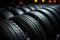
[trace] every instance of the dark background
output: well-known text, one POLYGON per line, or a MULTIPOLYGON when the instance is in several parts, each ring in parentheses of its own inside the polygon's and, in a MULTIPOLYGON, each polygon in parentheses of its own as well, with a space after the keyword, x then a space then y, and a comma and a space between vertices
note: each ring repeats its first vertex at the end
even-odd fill
MULTIPOLYGON (((39 4, 43 3, 42 0, 38 0, 38 1, 39 2, 35 3, 34 0, 0 0, 0 6, 8 6, 15 5, 19 5, 23 4, 21 5, 25 4, 39 4)), ((48 1, 50 0, 45 0, 44 4, 45 3, 50 3, 48 1)), ((59 3, 59 0, 57 0, 57 3, 59 3)), ((52 3, 54 3, 53 0, 52 1, 52 3)))

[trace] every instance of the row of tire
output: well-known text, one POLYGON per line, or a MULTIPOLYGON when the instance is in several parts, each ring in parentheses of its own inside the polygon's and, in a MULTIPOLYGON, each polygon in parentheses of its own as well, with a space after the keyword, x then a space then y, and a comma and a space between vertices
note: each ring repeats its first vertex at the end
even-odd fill
MULTIPOLYGON (((60 10, 59 5, 53 5, 55 6, 51 5, 45 5, 47 6, 43 5, 44 6, 40 5, 28 5, 30 6, 24 5, 26 6, 22 6, 8 7, 0 7, 0 39, 3 40, 56 40, 56 35, 60 33, 60 10)), ((59 40, 58 38, 57 40, 59 40)))

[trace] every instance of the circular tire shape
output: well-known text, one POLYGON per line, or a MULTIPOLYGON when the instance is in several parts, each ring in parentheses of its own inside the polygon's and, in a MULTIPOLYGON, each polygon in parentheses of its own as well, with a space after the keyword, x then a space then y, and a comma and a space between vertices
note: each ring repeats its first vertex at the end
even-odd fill
POLYGON ((3 9, 5 8, 0 8, 0 18, 3 19, 8 19, 14 16, 10 11, 3 9))
POLYGON ((6 40, 27 40, 26 36, 22 30, 20 29, 22 28, 18 28, 20 27, 13 22, 9 20, 3 20, 1 21, 0 22, 0 37, 1 35, 3 39, 6 40))
POLYGON ((45 9, 49 11, 50 13, 51 11, 52 16, 53 14, 57 22, 58 26, 57 27, 59 33, 60 31, 60 25, 59 27, 60 23, 60 17, 56 9, 46 7, 45 9))
POLYGON ((18 7, 18 9, 23 10, 21 11, 26 12, 31 11, 29 8, 25 7, 18 7))
POLYGON ((30 6, 27 6, 31 11, 37 9, 33 7, 29 5, 30 6))
MULTIPOLYGON (((55 6, 50 6, 58 10, 59 12, 60 13, 60 8, 59 8, 60 6, 59 5, 55 5, 55 6)), ((59 15, 60 15, 60 14, 59 15)))
POLYGON ((54 39, 53 38, 53 30, 52 26, 47 18, 42 14, 36 11, 33 11, 29 12, 23 13, 29 15, 36 19, 39 23, 39 25, 40 23, 45 32, 47 39, 48 40, 54 39))
POLYGON ((45 32, 44 31, 41 27, 39 23, 33 18, 31 16, 25 15, 19 15, 17 16, 10 19, 10 20, 14 21, 16 24, 21 25, 23 25, 21 27, 24 31, 24 28, 30 38, 32 40, 46 40, 45 32), (18 21, 17 22, 17 20, 18 20, 18 21))
POLYGON ((49 7, 56 11, 56 12, 60 17, 60 11, 58 7, 53 7, 55 6, 51 7, 49 7))
POLYGON ((29 5, 32 7, 36 9, 38 9, 33 5, 29 5))
POLYGON ((10 11, 13 15, 20 15, 24 13, 23 11, 17 8, 9 7, 5 7, 5 9, 10 11))
POLYGON ((55 15, 58 19, 59 21, 60 19, 59 20, 60 16, 60 12, 58 8, 54 7, 48 7, 47 10, 50 9, 48 10, 52 11, 53 15, 54 13, 55 15))
POLYGON ((57 29, 58 25, 57 22, 55 18, 49 11, 44 9, 39 9, 41 10, 34 10, 40 12, 41 13, 47 17, 53 26, 53 28, 56 35, 58 29, 58 27, 57 29))
POLYGON ((36 5, 33 5, 36 9, 40 9, 41 8, 36 5))
POLYGON ((50 7, 51 9, 55 11, 56 15, 58 15, 58 19, 60 16, 60 10, 56 7, 50 7))

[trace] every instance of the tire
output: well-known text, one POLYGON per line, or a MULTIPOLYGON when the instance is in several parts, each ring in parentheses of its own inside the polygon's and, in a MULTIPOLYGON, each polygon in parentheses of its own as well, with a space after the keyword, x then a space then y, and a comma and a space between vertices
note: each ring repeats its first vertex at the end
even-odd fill
POLYGON ((32 40, 46 40, 45 34, 44 31, 36 20, 30 16, 26 15, 20 15, 22 16, 19 15, 17 16, 10 19, 10 20, 14 21, 16 24, 21 25, 24 27, 20 27, 24 30, 24 28, 30 38, 32 40), (17 22, 17 20, 18 20, 18 21, 17 22))
POLYGON ((14 17, 14 16, 10 11, 3 9, 5 8, 0 8, 0 18, 3 19, 8 19, 12 17, 14 17))
POLYGON ((32 11, 33 10, 35 10, 35 8, 29 5, 30 6, 26 6, 32 11))
POLYGON ((0 31, 1 34, 0 34, 4 39, 5 40, 27 40, 27 39, 24 33, 18 26, 19 25, 17 25, 13 22, 9 20, 3 20, 1 21, 0 22, 0 27, 1 25, 0 29, 1 33, 0 31))
POLYGON ((25 7, 18 7, 18 9, 23 10, 21 11, 26 12, 31 11, 29 8, 25 7))
POLYGON ((39 9, 41 10, 34 10, 40 12, 41 13, 47 17, 53 26, 54 32, 57 33, 57 31, 58 27, 57 29, 58 25, 57 22, 55 18, 49 11, 44 9, 39 9))
POLYGON ((53 30, 52 26, 47 18, 42 14, 36 11, 33 11, 29 12, 23 13, 29 15, 36 19, 41 25, 44 30, 47 37, 47 40, 49 40, 53 39, 53 30), (45 27, 44 28, 44 26, 45 26, 45 27), (47 32, 47 30, 48 30, 48 31, 47 32))
POLYGON ((12 14, 16 16, 16 15, 20 15, 24 13, 23 11, 17 8, 9 7, 5 7, 5 9, 9 10, 12 14))
POLYGON ((57 22, 58 26, 58 32, 60 32, 60 25, 59 27, 60 23, 60 17, 57 12, 56 9, 50 8, 44 8, 47 10, 50 12, 51 12, 52 16, 53 14, 57 22))
POLYGON ((36 9, 40 9, 41 8, 36 5, 33 5, 36 9))
POLYGON ((60 12, 58 8, 56 7, 49 7, 56 11, 57 14, 60 15, 60 12))

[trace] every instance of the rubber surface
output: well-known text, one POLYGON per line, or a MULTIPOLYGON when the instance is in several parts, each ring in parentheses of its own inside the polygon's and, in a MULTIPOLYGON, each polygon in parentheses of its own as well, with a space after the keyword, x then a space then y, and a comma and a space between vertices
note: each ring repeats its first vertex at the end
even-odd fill
POLYGON ((46 7, 48 8, 44 8, 49 11, 50 11, 53 16, 54 14, 54 16, 57 21, 58 27, 58 32, 59 30, 60 20, 60 16, 57 14, 59 14, 56 9, 50 8, 46 7))
MULTIPOLYGON (((20 24, 23 25, 24 30, 25 29, 31 40, 46 40, 45 34, 43 30, 37 21, 33 18, 27 15, 20 15, 22 16, 19 15, 11 19, 12 20, 18 24, 19 26, 20 24), (18 21, 17 22, 17 20, 18 20, 18 21)), ((21 26, 21 28, 22 28, 22 27, 21 26)))
POLYGON ((50 39, 48 40, 52 39, 53 35, 53 29, 50 23, 46 17, 42 14, 36 11, 33 11, 29 12, 23 13, 29 15, 36 19, 41 25, 45 32, 47 37, 47 40, 50 39), (45 26, 45 27, 44 28, 44 26, 45 26), (47 32, 47 30, 48 30, 48 31, 47 32), (52 36, 52 37, 51 38, 51 36, 52 36))
POLYGON ((8 10, 14 15, 20 15, 24 13, 23 11, 17 8, 10 7, 6 7, 4 8, 8 10))
POLYGON ((35 10, 35 8, 29 5, 30 6, 26 6, 32 11, 33 10, 35 10))
POLYGON ((27 12, 31 10, 30 9, 26 7, 19 7, 17 8, 23 11, 23 12, 27 12))
POLYGON ((0 18, 3 19, 9 19, 10 18, 15 16, 10 12, 11 11, 6 10, 3 8, 1 8, 0 11, 0 18))
MULTIPOLYGON (((7 31, 3 31, 3 32, 1 32, 5 40, 27 40, 27 39, 23 31, 15 23, 9 20, 3 20, 3 22, 1 22, 2 25, 5 25, 6 27, 4 27, 8 29, 7 31), (5 32, 5 34, 3 32, 5 32), (9 31, 9 32, 6 32, 9 31), (10 32, 10 33, 9 33, 10 32)), ((2 27, 3 28, 3 27, 2 27)))
POLYGON ((47 17, 53 26, 54 32, 57 33, 57 31, 56 31, 58 26, 57 22, 55 18, 49 11, 44 9, 39 9, 41 10, 34 10, 40 12, 41 13, 47 17))

